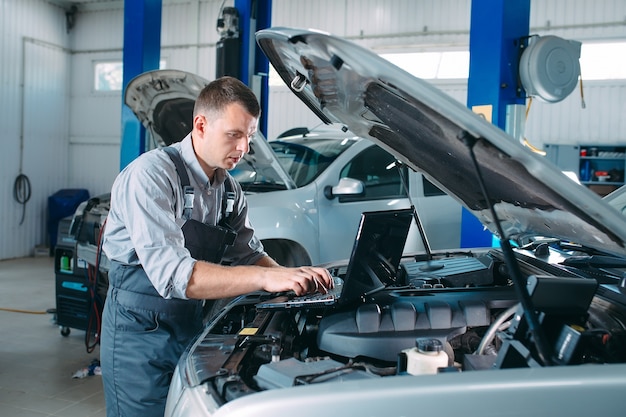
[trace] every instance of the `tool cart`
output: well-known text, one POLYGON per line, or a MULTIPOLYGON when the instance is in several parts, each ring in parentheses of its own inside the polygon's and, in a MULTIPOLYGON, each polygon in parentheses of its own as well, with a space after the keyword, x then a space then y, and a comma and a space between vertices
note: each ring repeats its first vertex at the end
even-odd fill
POLYGON ((68 337, 72 329, 84 330, 87 351, 91 352, 99 342, 101 316, 108 286, 108 261, 101 251, 101 234, 108 210, 109 198, 95 197, 80 205, 73 216, 63 219, 59 223, 57 243, 54 252, 54 265, 56 281, 56 321, 60 328, 61 335, 68 337))

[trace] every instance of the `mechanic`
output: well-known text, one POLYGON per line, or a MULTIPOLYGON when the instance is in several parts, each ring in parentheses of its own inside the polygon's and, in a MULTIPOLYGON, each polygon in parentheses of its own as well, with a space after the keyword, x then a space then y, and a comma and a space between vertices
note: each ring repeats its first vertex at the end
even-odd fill
POLYGON ((194 105, 192 131, 181 142, 141 154, 117 176, 111 191, 111 204, 103 237, 103 250, 110 262, 109 287, 102 317, 101 360, 107 416, 163 416, 171 377, 181 354, 193 337, 202 330, 206 303, 259 290, 274 292, 293 291, 297 296, 318 291, 323 293, 334 284, 326 269, 313 267, 288 268, 280 266, 265 252, 248 219, 246 200, 241 187, 227 171, 234 168, 248 150, 251 137, 256 133, 260 107, 254 93, 236 78, 222 77, 210 83, 201 92, 194 105))

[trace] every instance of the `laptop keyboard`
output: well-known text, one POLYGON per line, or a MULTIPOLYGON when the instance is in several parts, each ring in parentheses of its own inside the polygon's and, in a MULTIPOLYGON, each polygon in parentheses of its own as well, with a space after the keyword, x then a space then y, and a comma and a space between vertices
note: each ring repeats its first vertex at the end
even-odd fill
POLYGON ((334 283, 334 288, 330 289, 328 293, 324 294, 319 293, 309 294, 301 296, 296 296, 290 299, 292 300, 301 302, 302 301, 322 301, 333 300, 339 297, 342 291, 343 281, 340 277, 333 277, 334 283))

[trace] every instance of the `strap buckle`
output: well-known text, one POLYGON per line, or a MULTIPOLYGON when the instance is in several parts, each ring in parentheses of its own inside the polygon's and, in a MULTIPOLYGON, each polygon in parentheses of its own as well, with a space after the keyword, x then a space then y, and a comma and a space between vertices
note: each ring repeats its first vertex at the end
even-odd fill
POLYGON ((194 201, 194 187, 190 186, 183 187, 184 195, 183 217, 185 220, 189 220, 192 214, 194 201))

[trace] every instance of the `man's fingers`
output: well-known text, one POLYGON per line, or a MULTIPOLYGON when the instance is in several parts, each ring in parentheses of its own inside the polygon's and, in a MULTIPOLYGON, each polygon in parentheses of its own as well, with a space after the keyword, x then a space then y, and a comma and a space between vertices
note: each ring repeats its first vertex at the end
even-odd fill
POLYGON ((328 289, 324 284, 324 283, 320 281, 319 283, 317 279, 316 280, 316 291, 318 291, 321 289, 320 293, 321 292, 325 294, 328 293, 328 289))

